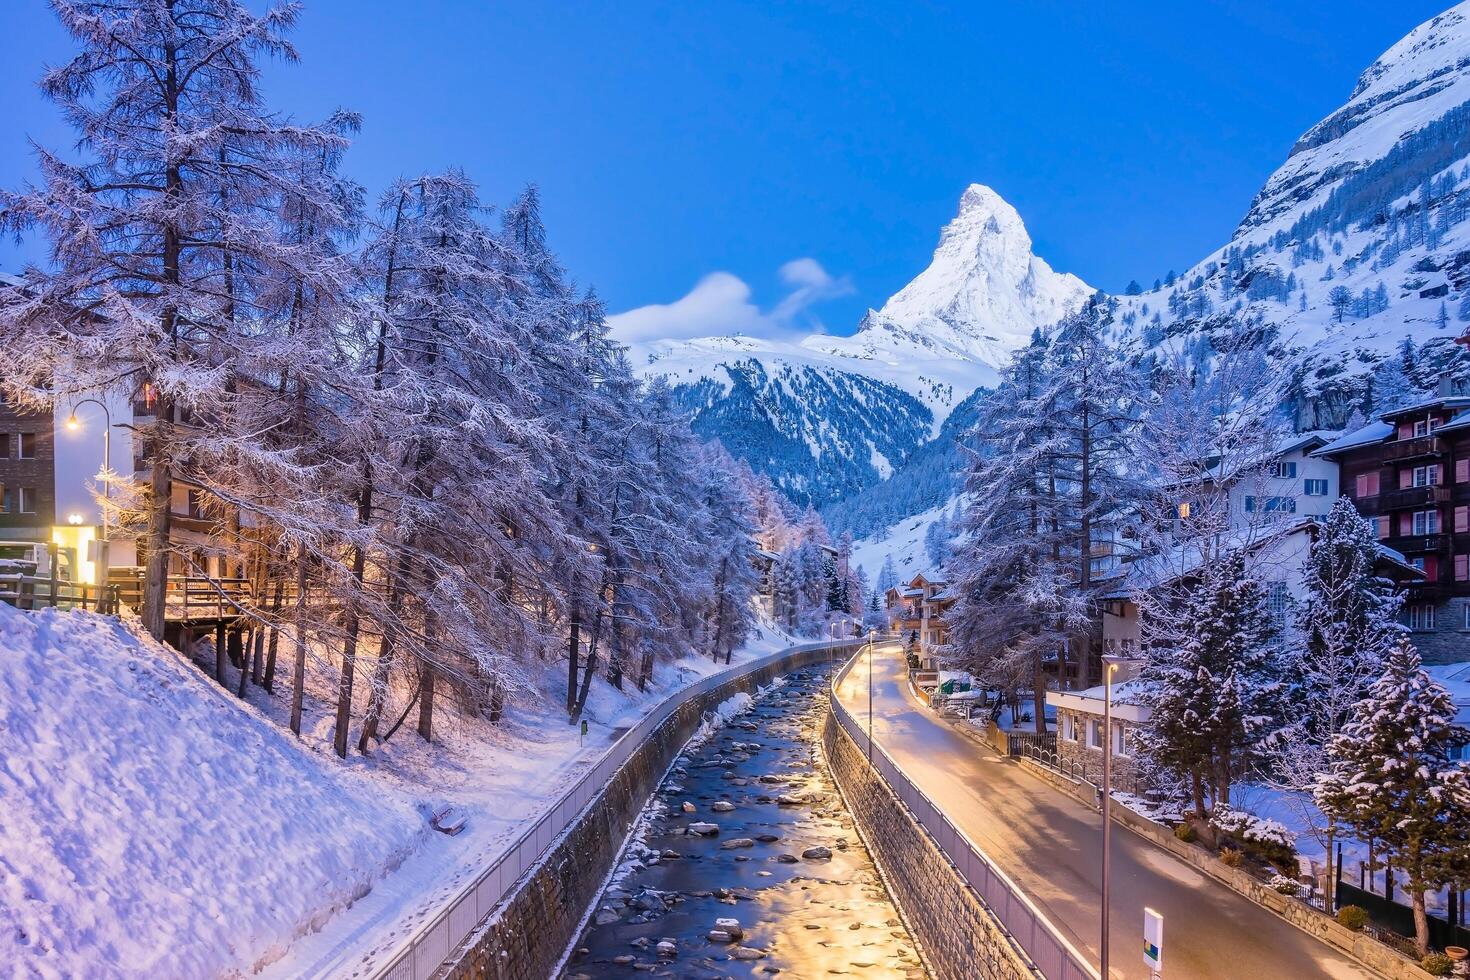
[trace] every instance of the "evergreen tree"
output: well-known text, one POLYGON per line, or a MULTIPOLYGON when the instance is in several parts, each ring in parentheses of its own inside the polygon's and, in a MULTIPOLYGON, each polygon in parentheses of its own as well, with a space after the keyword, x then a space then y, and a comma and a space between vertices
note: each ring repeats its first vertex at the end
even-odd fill
POLYGON ((1412 904, 1419 954, 1424 956, 1430 950, 1425 893, 1450 881, 1463 880, 1470 862, 1464 843, 1470 836, 1470 773, 1464 763, 1451 761, 1452 750, 1470 740, 1470 733, 1452 723, 1456 709, 1450 694, 1423 671, 1418 653, 1406 637, 1400 637, 1380 677, 1354 709, 1350 721, 1330 745, 1331 770, 1320 779, 1315 795, 1319 807, 1393 861, 1394 869, 1405 877, 1412 904))
POLYGON ((1126 295, 1133 296, 1141 295, 1143 290, 1140 284, 1135 280, 1130 280, 1125 290, 1126 295))
POLYGON ((1349 498, 1339 498, 1318 528, 1303 569, 1304 598, 1297 611, 1291 668, 1292 689, 1290 695, 1298 719, 1311 730, 1307 733, 1321 743, 1340 729, 1367 683, 1381 673, 1383 662, 1403 632, 1396 621, 1403 596, 1374 570, 1380 549, 1371 523, 1361 518, 1349 498))
POLYGON ((1280 723, 1282 688, 1276 626, 1266 606, 1266 588, 1248 574, 1243 553, 1238 550, 1202 568, 1175 614, 1180 644, 1146 644, 1141 698, 1152 711, 1139 742, 1154 761, 1188 777, 1197 815, 1206 815, 1206 789, 1215 808, 1229 807, 1231 786, 1238 772, 1268 746, 1280 723))
POLYGON ((877 581, 877 588, 880 593, 885 593, 898 585, 899 581, 892 555, 890 554, 885 556, 877 581))

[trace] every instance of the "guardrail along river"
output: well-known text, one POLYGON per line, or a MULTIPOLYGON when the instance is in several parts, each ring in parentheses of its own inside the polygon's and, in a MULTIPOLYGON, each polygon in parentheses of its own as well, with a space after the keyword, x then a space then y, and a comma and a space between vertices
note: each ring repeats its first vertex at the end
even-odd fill
POLYGON ((637 975, 701 978, 789 976, 803 978, 841 975, 920 978, 925 975, 912 942, 828 773, 820 744, 821 723, 827 708, 829 667, 811 667, 796 671, 755 697, 754 705, 706 735, 697 735, 676 761, 640 819, 622 861, 595 906, 586 931, 576 943, 562 977, 578 980, 637 975))

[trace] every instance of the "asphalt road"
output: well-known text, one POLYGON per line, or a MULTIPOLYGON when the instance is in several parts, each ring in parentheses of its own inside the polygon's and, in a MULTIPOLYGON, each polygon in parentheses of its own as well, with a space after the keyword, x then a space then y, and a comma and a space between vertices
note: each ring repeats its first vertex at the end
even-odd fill
MULTIPOLYGON (((1100 815, 984 746, 966 738, 913 699, 897 649, 879 647, 874 659, 874 737, 917 785, 990 856, 1069 939, 1099 963, 1102 831, 1100 815)), ((1143 909, 1147 906, 1164 915, 1164 980, 1242 980, 1319 977, 1372 979, 1375 974, 1117 824, 1112 835, 1111 977, 1149 980, 1142 958, 1143 909)), ((868 676, 864 660, 858 661, 839 689, 838 697, 860 723, 867 722, 868 676)))

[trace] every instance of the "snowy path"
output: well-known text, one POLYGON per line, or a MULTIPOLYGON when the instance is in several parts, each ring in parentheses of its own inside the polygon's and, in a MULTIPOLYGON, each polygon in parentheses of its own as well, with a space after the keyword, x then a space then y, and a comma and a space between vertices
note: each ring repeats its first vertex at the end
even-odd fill
MULTIPOLYGON (((903 663, 893 651, 880 648, 873 670, 875 738, 902 767, 909 777, 1011 877, 1073 943, 1098 959, 1099 934, 1101 826, 1099 814, 953 730, 910 697, 903 663)), ((1166 922, 1165 967, 1168 976, 1216 980, 1315 977, 1370 980, 1372 972, 1121 827, 1113 835, 1112 975, 1130 980, 1147 978, 1141 954, 1143 908, 1162 911, 1166 922)), ((860 659, 842 683, 838 695, 860 721, 867 719, 867 665, 860 659)))

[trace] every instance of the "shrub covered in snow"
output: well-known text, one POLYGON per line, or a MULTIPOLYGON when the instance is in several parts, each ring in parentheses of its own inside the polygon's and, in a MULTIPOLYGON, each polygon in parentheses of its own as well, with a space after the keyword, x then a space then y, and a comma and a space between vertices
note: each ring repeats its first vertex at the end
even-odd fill
POLYGON ((1245 850, 1283 870, 1293 870, 1296 864, 1295 835, 1284 825, 1276 821, 1262 818, 1242 811, 1224 809, 1216 812, 1211 819, 1212 825, 1226 835, 1242 844, 1245 850))
POLYGON ((1268 883, 1271 888, 1281 894, 1295 897, 1301 893, 1302 887, 1298 881, 1281 874, 1277 874, 1272 876, 1268 883))

